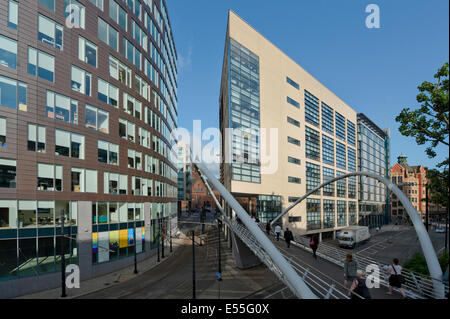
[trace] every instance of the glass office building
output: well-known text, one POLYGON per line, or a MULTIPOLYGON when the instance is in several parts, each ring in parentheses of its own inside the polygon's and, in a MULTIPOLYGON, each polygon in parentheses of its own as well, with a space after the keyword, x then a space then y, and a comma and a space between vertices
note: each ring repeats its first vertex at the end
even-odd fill
MULTIPOLYGON (((390 159, 390 143, 389 130, 382 130, 367 117, 363 114, 358 114, 358 170, 364 172, 369 172, 374 173, 389 179, 390 159)), ((363 177, 359 177, 359 224, 373 228, 384 225, 389 223, 389 195, 387 187, 383 184, 371 178, 363 177)))
POLYGON ((177 167, 169 159, 170 132, 177 127, 177 55, 165 0, 25 0, 21 1, 5 0, 0 3, 0 171, 0 297, 11 297, 59 285, 62 246, 67 264, 78 264, 84 280, 131 265, 136 251, 140 261, 153 255, 158 233, 165 237, 175 227, 177 208, 177 167), (62 244, 62 231, 66 235, 62 244))

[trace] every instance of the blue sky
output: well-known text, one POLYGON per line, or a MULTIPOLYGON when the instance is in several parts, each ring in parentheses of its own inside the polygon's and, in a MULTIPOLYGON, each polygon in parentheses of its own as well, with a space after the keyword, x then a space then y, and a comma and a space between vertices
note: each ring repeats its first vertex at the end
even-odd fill
POLYGON ((432 81, 437 69, 449 60, 449 4, 447 0, 416 1, 390 0, 367 0, 326 1, 282 0, 278 1, 258 0, 168 0, 168 8, 179 58, 179 126, 192 130, 193 120, 201 120, 203 128, 219 126, 219 96, 228 8, 234 11, 317 79, 358 112, 364 113, 382 128, 391 128, 391 164, 395 163, 401 153, 407 154, 410 165, 422 164, 432 168, 448 154, 448 149, 440 147, 438 158, 428 159, 425 153, 426 146, 417 146, 413 138, 403 137, 399 132, 395 118, 404 107, 416 108, 417 87, 425 80, 432 81), (381 12, 381 29, 366 29, 365 22, 367 15, 364 8, 371 3, 378 4, 381 12))

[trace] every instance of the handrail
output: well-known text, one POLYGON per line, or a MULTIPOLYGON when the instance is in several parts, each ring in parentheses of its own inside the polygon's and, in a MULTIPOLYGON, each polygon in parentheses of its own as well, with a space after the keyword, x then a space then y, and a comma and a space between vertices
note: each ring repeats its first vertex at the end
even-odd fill
POLYGON ((355 176, 363 176, 375 179, 384 184, 396 195, 403 205, 411 220, 417 233, 418 238, 430 272, 433 284, 434 294, 435 298, 444 299, 445 297, 445 286, 442 282, 443 274, 435 251, 427 231, 417 211, 402 191, 394 184, 389 180, 376 174, 369 172, 355 172, 334 178, 324 183, 312 190, 300 198, 274 219, 270 224, 273 225, 281 218, 285 215, 292 209, 308 197, 319 190, 328 185, 336 182, 340 180, 355 176))

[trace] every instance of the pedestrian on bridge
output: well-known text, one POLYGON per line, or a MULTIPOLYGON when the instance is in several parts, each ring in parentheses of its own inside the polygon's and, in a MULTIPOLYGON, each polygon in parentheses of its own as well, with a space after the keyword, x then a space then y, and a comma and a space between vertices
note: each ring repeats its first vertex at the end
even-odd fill
POLYGON ((280 237, 281 231, 282 230, 280 226, 281 225, 277 225, 275 228, 275 231, 277 240, 278 242, 280 237))
POLYGON ((313 251, 313 256, 316 260, 317 258, 316 252, 317 250, 319 245, 318 240, 319 242, 317 235, 313 234, 315 235, 312 235, 310 243, 310 247, 313 251))
POLYGON ((389 276, 389 291, 385 294, 389 295, 393 295, 392 294, 393 287, 398 288, 404 299, 408 298, 402 288, 402 283, 404 280, 402 274, 401 276, 402 270, 402 266, 399 265, 399 260, 395 257, 392 264, 388 267, 387 272, 389 276))
POLYGON ((349 297, 350 295, 352 299, 361 299, 362 296, 365 299, 372 299, 371 296, 370 291, 366 284, 366 275, 364 270, 358 270, 357 272, 357 276, 354 280, 352 285, 348 293, 349 297))
POLYGON ((348 283, 352 284, 357 277, 357 273, 358 265, 357 261, 353 259, 353 255, 349 253, 349 254, 346 255, 346 259, 344 262, 344 285, 347 289, 348 283))
POLYGON ((292 233, 289 229, 290 228, 286 228, 286 231, 284 233, 284 237, 287 244, 287 248, 290 248, 290 243, 294 238, 293 234, 292 233))
POLYGON ((266 224, 266 231, 268 236, 270 236, 271 227, 270 222, 271 221, 267 221, 266 224))

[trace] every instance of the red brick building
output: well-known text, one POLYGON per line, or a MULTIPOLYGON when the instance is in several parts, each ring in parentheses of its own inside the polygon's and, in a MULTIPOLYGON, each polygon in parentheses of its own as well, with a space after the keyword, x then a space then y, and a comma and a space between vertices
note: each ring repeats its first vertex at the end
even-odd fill
MULTIPOLYGON (((203 181, 199 175, 196 170, 192 170, 191 197, 191 209, 193 210, 205 208, 209 208, 212 211, 216 210, 216 205, 214 200, 208 190, 203 181)), ((220 202, 221 198, 220 193, 211 185, 215 196, 220 202)))

